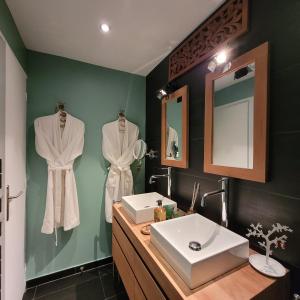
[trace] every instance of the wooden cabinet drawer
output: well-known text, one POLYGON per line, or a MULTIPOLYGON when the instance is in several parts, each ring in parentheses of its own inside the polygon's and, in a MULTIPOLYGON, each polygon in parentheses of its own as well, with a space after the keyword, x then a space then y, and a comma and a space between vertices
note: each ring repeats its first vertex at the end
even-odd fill
POLYGON ((125 234, 118 223, 116 219, 113 219, 112 226, 113 235, 114 235, 118 242, 121 248, 131 267, 133 268, 134 264, 134 256, 135 250, 125 234))
POLYGON ((162 292, 161 292, 160 288, 156 283, 152 276, 147 269, 137 253, 135 253, 135 260, 134 268, 133 270, 136 278, 146 298, 150 300, 155 299, 155 300, 166 299, 162 292))
POLYGON ((116 219, 113 219, 112 225, 113 237, 113 257, 115 262, 117 266, 125 287, 127 291, 125 280, 126 281, 131 282, 131 287, 134 286, 134 291, 135 298, 131 298, 129 294, 130 299, 141 299, 139 300, 147 299, 151 300, 154 299, 156 300, 165 299, 165 298, 159 287, 156 283, 152 276, 147 269, 129 240, 126 235, 123 231, 116 219), (125 272, 125 276, 119 268, 117 260, 121 260, 115 257, 116 249, 122 253, 118 255, 123 257, 125 261, 122 265, 127 265, 131 272, 133 272, 133 276, 136 282, 135 287, 134 285, 134 280, 128 280, 129 275, 125 272))
POLYGON ((122 251, 116 239, 113 234, 112 239, 112 253, 114 262, 116 265, 123 282, 125 288, 130 299, 135 299, 135 290, 136 280, 134 275, 122 251))

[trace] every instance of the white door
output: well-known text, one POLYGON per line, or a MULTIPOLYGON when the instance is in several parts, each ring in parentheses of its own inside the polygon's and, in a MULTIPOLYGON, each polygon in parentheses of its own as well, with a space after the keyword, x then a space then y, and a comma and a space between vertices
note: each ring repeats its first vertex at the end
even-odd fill
POLYGON ((213 141, 213 164, 216 165, 252 169, 253 167, 253 110, 254 104, 253 97, 249 97, 226 104, 214 107, 214 122, 213 126, 214 130, 213 141))
MULTIPOLYGON (((5 42, 5 83, 4 120, 0 126, 4 126, 4 136, 0 137, 4 140, 4 150, 3 165, 4 183, 3 188, 5 187, 2 207, 4 207, 3 229, 3 248, 2 259, 3 263, 2 284, 2 294, 3 300, 21 300, 25 289, 25 208, 26 186, 26 75, 18 61, 8 45, 5 42)), ((3 63, 3 57, 1 57, 1 63, 3 63)), ((4 43, 2 39, 1 45, 4 43)))

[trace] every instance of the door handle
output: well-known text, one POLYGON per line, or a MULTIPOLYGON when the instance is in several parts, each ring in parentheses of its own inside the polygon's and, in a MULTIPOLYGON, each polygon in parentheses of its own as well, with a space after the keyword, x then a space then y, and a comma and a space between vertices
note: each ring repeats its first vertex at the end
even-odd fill
POLYGON ((18 198, 24 194, 24 193, 25 192, 21 191, 17 194, 13 196, 10 196, 10 191, 9 184, 6 188, 7 209, 6 210, 6 220, 9 221, 9 208, 10 202, 14 199, 18 198))
POLYGON ((22 195, 23 195, 24 192, 22 191, 20 191, 17 195, 13 196, 9 196, 8 199, 10 201, 19 197, 22 195))

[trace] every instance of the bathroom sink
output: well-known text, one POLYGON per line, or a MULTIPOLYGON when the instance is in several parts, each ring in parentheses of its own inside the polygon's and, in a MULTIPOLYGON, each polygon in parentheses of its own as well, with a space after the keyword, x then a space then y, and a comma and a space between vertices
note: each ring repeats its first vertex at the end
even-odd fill
POLYGON ((213 279, 242 264, 248 260, 249 252, 249 244, 248 240, 229 230, 198 214, 192 214, 167 221, 151 224, 151 242, 160 252, 168 262, 191 289, 193 289, 213 279))
POLYGON ((157 204, 157 200, 162 200, 162 205, 172 205, 173 207, 177 207, 177 203, 167 198, 156 192, 151 193, 137 194, 136 195, 126 196, 122 197, 121 203, 127 213, 130 217, 136 224, 153 221, 154 217, 154 208, 158 206, 157 204))

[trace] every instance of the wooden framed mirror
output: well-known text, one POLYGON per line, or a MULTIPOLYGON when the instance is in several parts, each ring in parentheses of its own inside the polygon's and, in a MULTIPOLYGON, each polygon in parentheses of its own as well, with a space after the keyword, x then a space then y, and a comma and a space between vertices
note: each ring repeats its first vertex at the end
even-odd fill
POLYGON ((188 168, 188 131, 189 119, 188 112, 189 114, 188 105, 188 86, 184 86, 163 98, 162 103, 161 135, 161 164, 163 165, 184 168, 188 168))
POLYGON ((231 62, 231 68, 225 72, 219 71, 212 73, 206 74, 205 101, 205 122, 204 145, 204 172, 237 178, 261 182, 266 182, 267 149, 268 135, 267 137, 268 114, 268 52, 269 46, 267 42, 244 54, 231 62))

